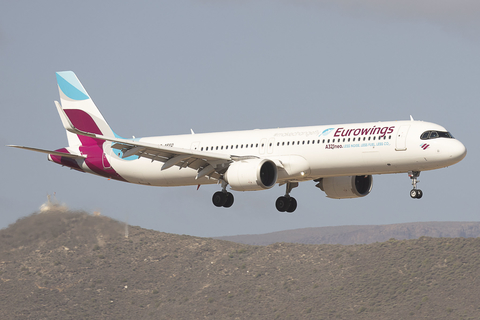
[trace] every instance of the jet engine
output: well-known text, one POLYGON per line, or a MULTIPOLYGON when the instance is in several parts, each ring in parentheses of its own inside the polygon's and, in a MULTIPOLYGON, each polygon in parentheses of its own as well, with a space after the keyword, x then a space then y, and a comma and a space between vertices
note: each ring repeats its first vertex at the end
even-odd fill
POLYGON ((322 178, 316 181, 320 182, 316 186, 326 193, 327 197, 337 199, 355 198, 367 196, 371 192, 373 185, 373 179, 371 175, 362 175, 360 176, 346 176, 334 177, 322 178))
POLYGON ((267 159, 249 159, 235 162, 230 165, 224 176, 224 178, 231 187, 231 189, 238 191, 250 191, 268 189, 274 186, 277 180, 277 168, 274 162, 267 159))

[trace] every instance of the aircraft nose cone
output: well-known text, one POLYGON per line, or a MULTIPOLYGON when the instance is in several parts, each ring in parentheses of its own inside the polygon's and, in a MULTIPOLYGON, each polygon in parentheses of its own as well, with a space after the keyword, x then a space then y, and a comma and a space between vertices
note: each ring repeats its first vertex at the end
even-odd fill
POLYGON ((450 157, 457 162, 461 161, 466 155, 467 151, 465 146, 459 141, 457 140, 455 144, 451 147, 450 151, 451 153, 450 157))

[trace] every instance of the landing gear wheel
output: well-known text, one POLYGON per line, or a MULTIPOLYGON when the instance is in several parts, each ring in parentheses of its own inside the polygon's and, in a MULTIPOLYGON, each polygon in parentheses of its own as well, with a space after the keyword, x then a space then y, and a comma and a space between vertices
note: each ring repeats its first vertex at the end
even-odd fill
POLYGON ((291 197, 293 198, 290 198, 290 204, 287 210, 286 211, 286 212, 291 213, 292 213, 296 210, 297 206, 297 202, 295 198, 291 197))
POLYGON ((226 192, 226 201, 224 205, 223 206, 223 207, 228 208, 232 206, 234 202, 234 197, 232 193, 228 192, 227 194, 226 192))
POLYGON ((282 196, 277 199, 275 204, 278 211, 291 213, 295 211, 297 207, 297 203, 296 199, 290 196, 290 191, 291 193, 292 189, 298 187, 298 182, 287 182, 286 185, 286 191, 285 196, 282 196))
POLYGON ((419 199, 422 198, 423 194, 423 192, 419 189, 412 189, 410 192, 410 194, 411 198, 415 199, 419 199))
POLYGON ((220 191, 213 194, 212 200, 213 204, 217 207, 222 207, 226 204, 227 200, 227 194, 223 192, 220 191))
POLYGON ((417 196, 417 191, 416 189, 412 189, 410 192, 410 195, 412 199, 415 199, 417 196))
POLYGON ((418 178, 420 174, 420 171, 409 171, 408 174, 411 180, 412 180, 412 184, 413 188, 410 192, 410 194, 411 198, 415 199, 419 199, 422 198, 423 194, 423 192, 419 189, 417 189, 417 183, 419 182, 418 178))
POLYGON ((292 198, 288 198, 284 196, 282 196, 277 199, 275 204, 278 211, 283 212, 287 211, 290 205, 290 199, 292 198))
POLYGON ((282 196, 283 197, 279 197, 276 201, 276 209, 281 212, 286 212, 291 213, 295 211, 297 207, 297 202, 295 198, 282 196))
POLYGON ((423 194, 422 190, 418 189, 417 190, 417 199, 418 199, 422 198, 423 194))

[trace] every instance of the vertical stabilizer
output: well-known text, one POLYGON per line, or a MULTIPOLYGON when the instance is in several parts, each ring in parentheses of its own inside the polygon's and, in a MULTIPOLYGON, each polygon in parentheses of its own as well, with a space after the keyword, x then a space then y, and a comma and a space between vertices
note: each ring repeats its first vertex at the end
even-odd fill
POLYGON ((71 154, 74 154, 75 158, 64 156, 51 156, 53 161, 73 168, 79 170, 91 172, 99 175, 124 181, 124 180, 112 167, 108 158, 111 152, 111 143, 91 136, 76 134, 71 128, 87 133, 109 137, 115 137, 115 135, 77 77, 74 72, 70 71, 56 72, 57 83, 59 88, 60 99, 61 103, 55 102, 58 111, 63 124, 66 130, 69 146, 65 151, 71 154))
MULTIPOLYGON (((77 77, 74 72, 69 71, 56 72, 57 83, 59 88, 61 107, 65 113, 72 125, 82 131, 114 137, 113 132, 77 77)), ((70 146, 99 144, 95 139, 83 137, 67 132, 68 141, 70 146)))

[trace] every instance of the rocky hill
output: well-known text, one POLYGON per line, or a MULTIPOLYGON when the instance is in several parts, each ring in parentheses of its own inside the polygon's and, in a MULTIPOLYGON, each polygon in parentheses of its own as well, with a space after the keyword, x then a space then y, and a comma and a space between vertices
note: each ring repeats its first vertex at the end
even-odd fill
POLYGON ((422 238, 414 240, 394 240, 366 245, 311 245, 278 243, 266 246, 254 246, 213 239, 163 233, 130 226, 128 239, 123 224, 105 217, 93 216, 83 212, 68 212, 49 211, 29 216, 0 231, 0 307, 3 319, 469 319, 480 318, 480 238, 422 238))
POLYGON ((256 245, 267 245, 279 242, 283 242, 309 244, 342 244, 346 245, 357 244, 368 244, 376 242, 383 242, 393 238, 398 240, 413 239, 417 239, 423 236, 439 238, 441 237, 456 238, 456 237, 473 238, 480 237, 480 222, 417 222, 415 223, 409 223, 385 225, 341 226, 328 227, 306 228, 282 231, 264 234, 250 235, 242 235, 218 237, 217 239, 232 241, 240 243, 256 245))

